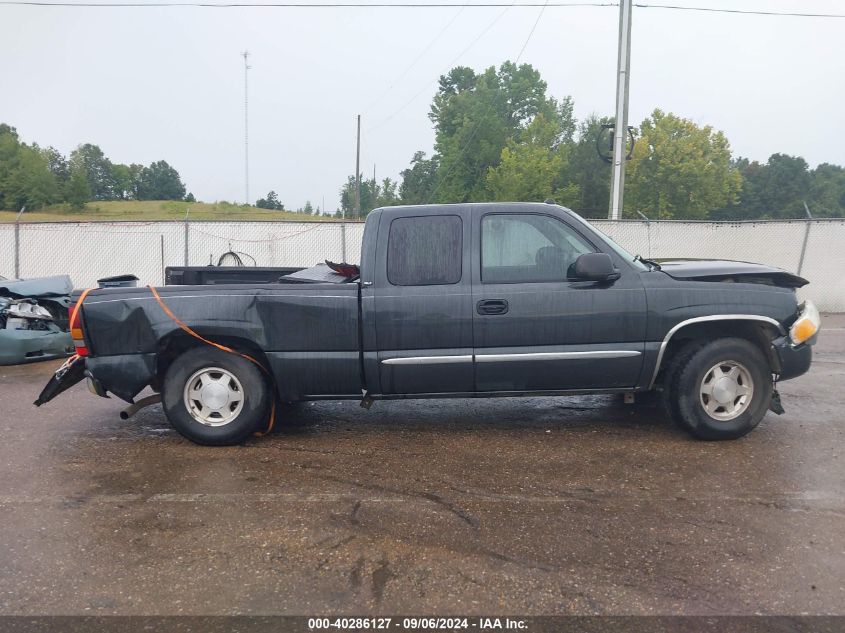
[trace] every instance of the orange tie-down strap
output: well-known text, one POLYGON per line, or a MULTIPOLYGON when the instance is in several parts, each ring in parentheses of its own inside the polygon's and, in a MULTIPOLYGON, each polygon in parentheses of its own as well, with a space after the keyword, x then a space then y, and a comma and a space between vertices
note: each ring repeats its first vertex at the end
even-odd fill
MULTIPOLYGON (((205 343, 222 351, 239 356, 258 366, 265 375, 272 379, 272 374, 264 365, 254 358, 248 355, 237 351, 229 347, 212 341, 205 338, 193 330, 173 313, 161 298, 156 289, 152 286, 148 286, 153 296, 167 316, 173 320, 181 329, 193 337, 205 343)), ((257 432, 255 435, 259 437, 263 436, 271 432, 275 423, 275 395, 274 393, 271 407, 271 411, 266 430, 262 432, 257 432)), ((84 293, 76 307, 81 304, 81 300, 84 296, 84 293)))
MULTIPOLYGON (((83 291, 75 304, 69 320, 69 328, 72 330, 82 304, 86 297, 91 292, 92 288, 88 288, 83 291)), ((55 373, 56 376, 68 368, 80 357, 78 353, 72 353, 55 373)))

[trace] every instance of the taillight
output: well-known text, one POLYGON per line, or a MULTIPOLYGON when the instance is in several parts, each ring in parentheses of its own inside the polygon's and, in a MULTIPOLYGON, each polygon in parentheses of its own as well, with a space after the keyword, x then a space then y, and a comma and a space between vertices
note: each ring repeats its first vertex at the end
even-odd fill
POLYGON ((75 347, 75 351, 78 356, 85 357, 90 355, 84 339, 84 334, 82 325, 81 310, 77 310, 77 303, 69 307, 69 324, 71 336, 75 347))

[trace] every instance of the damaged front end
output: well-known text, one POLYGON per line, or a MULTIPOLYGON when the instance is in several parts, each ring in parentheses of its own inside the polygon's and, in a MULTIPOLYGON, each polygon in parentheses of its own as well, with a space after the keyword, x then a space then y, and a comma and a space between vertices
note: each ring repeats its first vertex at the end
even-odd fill
POLYGON ((54 314, 33 299, 18 299, 0 296, 0 365, 13 365, 68 356, 73 350, 73 343, 70 334, 62 329, 55 321, 54 314))

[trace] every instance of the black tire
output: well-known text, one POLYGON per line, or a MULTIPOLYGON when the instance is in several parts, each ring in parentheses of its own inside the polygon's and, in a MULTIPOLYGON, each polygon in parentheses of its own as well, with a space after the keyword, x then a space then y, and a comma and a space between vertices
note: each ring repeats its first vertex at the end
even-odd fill
MULTIPOLYGON (((723 338, 705 343, 694 343, 681 350, 669 367, 664 382, 667 386, 667 407, 673 419, 697 438, 707 440, 727 440, 742 437, 755 428, 764 417, 771 401, 773 386, 771 369, 763 352, 752 342, 739 338, 723 338), (728 363, 739 364, 744 368, 751 382, 752 391, 750 399, 742 412, 731 419, 718 419, 706 411, 701 390, 705 378, 712 378, 711 369, 720 365, 723 371, 732 368, 728 363)), ((713 415, 729 415, 727 411, 717 412, 713 415)))
POLYGON ((680 426, 684 426, 677 395, 679 391, 679 381, 681 374, 680 368, 686 365, 694 354, 704 345, 704 341, 691 340, 681 347, 667 363, 663 375, 663 383, 662 400, 665 411, 674 422, 680 426))
POLYGON ((266 425, 269 418, 273 395, 268 379, 255 364, 235 354, 225 352, 209 346, 193 348, 176 358, 166 372, 162 392, 162 403, 165 414, 172 425, 181 435, 198 444, 215 446, 238 444, 266 425), (234 377, 240 384, 243 397, 242 405, 234 415, 231 420, 203 423, 191 413, 186 402, 185 393, 186 385, 197 373, 212 368, 223 369, 234 377), (211 426, 213 422, 220 425, 211 426))

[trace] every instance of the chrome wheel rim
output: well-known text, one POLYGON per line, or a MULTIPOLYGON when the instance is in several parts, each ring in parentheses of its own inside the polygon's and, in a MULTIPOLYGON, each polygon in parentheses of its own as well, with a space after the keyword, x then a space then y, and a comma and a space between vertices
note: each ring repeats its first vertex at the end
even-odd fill
POLYGON ((735 419, 747 410, 753 398, 754 386, 750 373, 746 367, 737 361, 726 360, 718 363, 712 367, 705 373, 700 386, 700 399, 701 405, 709 416, 718 421, 727 421, 735 419))
POLYGON ((194 373, 186 382, 183 394, 185 407, 194 419, 204 425, 215 427, 223 426, 233 421, 240 413, 243 407, 244 395, 241 383, 231 372, 221 368, 213 367, 202 369, 194 373))

